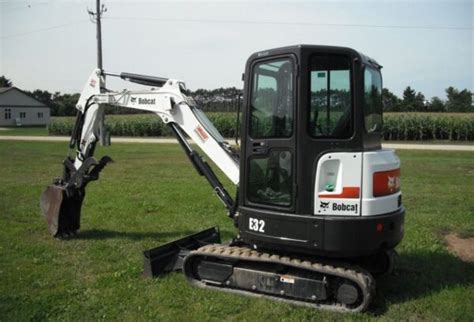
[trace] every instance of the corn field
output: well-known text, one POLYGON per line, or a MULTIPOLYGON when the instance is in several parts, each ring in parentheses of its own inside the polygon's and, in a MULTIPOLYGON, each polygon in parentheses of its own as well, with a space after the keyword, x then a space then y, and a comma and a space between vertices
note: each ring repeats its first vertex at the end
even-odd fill
POLYGON ((385 140, 440 140, 463 141, 474 141, 474 113, 386 113, 384 117, 383 135, 385 140))
MULTIPOLYGON (((394 140, 398 141, 408 140, 412 141, 433 140, 474 141, 474 113, 386 113, 384 117, 383 136, 386 141, 394 140)), ((138 115, 112 115, 106 116, 106 127, 112 136, 148 137, 171 136, 171 132, 158 116, 151 114, 142 114, 138 115)), ((236 113, 212 112, 207 114, 209 118, 224 137, 236 137, 236 113)), ((53 117, 48 130, 50 135, 71 135, 75 119, 71 117, 53 117)))

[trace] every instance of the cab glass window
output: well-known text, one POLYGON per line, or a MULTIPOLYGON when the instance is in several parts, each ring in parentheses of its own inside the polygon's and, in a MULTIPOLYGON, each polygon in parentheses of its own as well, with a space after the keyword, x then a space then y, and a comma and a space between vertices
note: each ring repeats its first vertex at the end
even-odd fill
POLYGON ((276 206, 290 206, 292 198, 292 156, 290 152, 285 150, 274 150, 266 156, 256 157, 251 158, 249 164, 249 172, 247 190, 247 194, 248 198, 251 202, 276 206))
POLYGON ((381 76, 380 71, 371 67, 366 67, 364 74, 364 116, 365 128, 368 133, 377 132, 381 132, 383 123, 382 112, 383 108, 382 93, 382 80, 381 76))
POLYGON ((289 58, 285 58, 256 64, 253 69, 252 80, 252 89, 250 111, 250 124, 249 133, 251 137, 255 139, 266 138, 280 138, 291 137, 293 130, 293 106, 294 102, 293 63, 289 58))
POLYGON ((330 55, 312 55, 310 62, 310 94, 309 125, 308 123, 309 132, 313 137, 345 139, 351 137, 353 132, 352 111, 351 78, 351 64, 349 58, 345 56, 332 54, 330 55))

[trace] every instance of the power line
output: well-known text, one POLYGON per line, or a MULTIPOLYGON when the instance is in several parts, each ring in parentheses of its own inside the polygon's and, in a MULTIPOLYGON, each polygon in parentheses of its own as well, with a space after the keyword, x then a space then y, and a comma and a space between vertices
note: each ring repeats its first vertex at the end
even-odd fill
POLYGON ((265 25, 282 25, 305 26, 312 26, 347 27, 391 29, 415 29, 438 30, 474 30, 474 28, 470 27, 437 26, 427 26, 405 25, 388 25, 354 24, 332 23, 289 22, 273 21, 264 21, 242 20, 227 20, 205 19, 194 19, 172 18, 135 17, 116 16, 118 17, 104 17, 104 19, 111 20, 124 20, 147 21, 153 21, 166 23, 170 22, 191 23, 205 23, 228 24, 242 24, 265 25))
POLYGON ((79 24, 90 21, 86 19, 82 19, 84 20, 80 20, 64 24, 38 29, 19 33, 0 37, 0 39, 4 39, 13 38, 39 32, 52 30, 79 24))
MULTIPOLYGON (((112 20, 123 20, 146 21, 152 21, 166 23, 170 22, 193 23, 206 23, 229 24, 243 24, 266 25, 282 25, 305 26, 318 26, 341 27, 377 28, 398 29, 416 29, 439 30, 467 30, 472 31, 474 28, 470 27, 435 26, 395 25, 380 25, 358 24, 323 23, 288 22, 240 20, 233 20, 191 19, 169 18, 136 17, 120 17, 103 17, 103 19, 112 20)), ((53 30, 86 22, 89 20, 79 20, 74 22, 38 29, 0 37, 0 39, 6 39, 18 37, 39 32, 53 30)))

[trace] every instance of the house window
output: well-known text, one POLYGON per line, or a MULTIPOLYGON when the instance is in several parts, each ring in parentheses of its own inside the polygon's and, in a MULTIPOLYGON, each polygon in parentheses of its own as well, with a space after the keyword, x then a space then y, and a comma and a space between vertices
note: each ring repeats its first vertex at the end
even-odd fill
POLYGON ((43 112, 39 112, 37 113, 38 117, 39 118, 43 118, 44 116, 43 112))
POLYGON ((26 118, 26 112, 20 112, 20 118, 26 118))
POLYGON ((11 119, 11 110, 12 109, 9 108, 5 109, 5 120, 11 119))

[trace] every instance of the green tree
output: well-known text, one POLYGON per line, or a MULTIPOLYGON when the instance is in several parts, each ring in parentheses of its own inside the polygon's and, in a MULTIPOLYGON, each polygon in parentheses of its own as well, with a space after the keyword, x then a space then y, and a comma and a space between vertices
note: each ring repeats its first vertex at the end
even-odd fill
POLYGON ((75 107, 79 98, 80 94, 61 94, 60 92, 56 92, 53 96, 53 98, 54 102, 57 107, 57 115, 62 116, 71 116, 75 115, 77 111, 75 107))
POLYGON ((76 114, 75 106, 79 98, 79 94, 61 94, 60 92, 50 93, 49 91, 39 90, 38 89, 31 92, 27 92, 32 96, 39 101, 47 105, 51 108, 51 116, 72 116, 76 114))
POLYGON ((446 89, 447 98, 446 107, 447 112, 470 112, 474 110, 472 106, 472 92, 466 89, 461 91, 451 86, 446 89))
POLYGON ((426 111, 425 98, 425 96, 420 92, 419 91, 416 95, 414 105, 414 111, 418 111, 422 112, 426 111))
POLYGON ((414 109, 414 104, 416 96, 416 91, 409 86, 407 86, 403 93, 403 94, 402 106, 401 111, 407 112, 405 111, 413 111, 414 109))
POLYGON ((439 97, 435 96, 434 98, 433 96, 427 107, 427 111, 432 112, 444 112, 445 110, 445 105, 444 103, 439 97))
POLYGON ((53 103, 53 96, 50 92, 37 89, 32 92, 27 92, 36 99, 43 103, 48 105, 52 105, 53 103))
POLYGON ((425 99, 424 95, 420 92, 417 93, 416 91, 409 86, 407 86, 403 93, 403 98, 401 111, 411 112, 414 111, 425 111, 425 99))
POLYGON ((4 75, 0 76, 0 87, 12 87, 13 85, 12 81, 4 76, 2 76, 4 75))
POLYGON ((386 88, 382 88, 382 98, 384 109, 384 111, 391 112, 396 112, 400 111, 401 105, 401 101, 396 95, 386 88))

